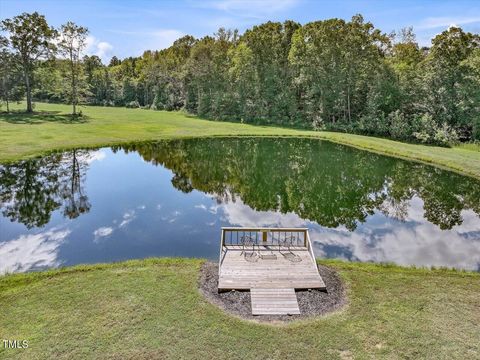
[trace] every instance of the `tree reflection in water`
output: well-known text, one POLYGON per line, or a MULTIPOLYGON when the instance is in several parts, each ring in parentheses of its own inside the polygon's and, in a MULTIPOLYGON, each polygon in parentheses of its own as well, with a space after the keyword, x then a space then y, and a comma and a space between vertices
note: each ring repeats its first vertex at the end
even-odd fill
MULTIPOLYGON (((399 220, 408 218, 411 200, 418 196, 423 202, 423 217, 443 230, 462 224, 462 211, 470 209, 480 216, 480 183, 476 180, 429 166, 391 158, 313 139, 260 138, 225 138, 221 139, 195 139, 136 144, 113 148, 114 151, 138 152, 145 161, 161 165, 173 171, 172 185, 186 194, 195 189, 213 195, 219 203, 234 201, 238 197, 255 211, 277 211, 283 213, 294 213, 303 219, 313 221, 324 227, 335 228, 343 226, 352 232, 371 215, 377 212, 399 220)), ((89 211, 91 206, 84 188, 90 160, 95 152, 83 150, 74 150, 37 159, 0 166, 0 205, 3 216, 30 228, 43 226, 49 222, 52 212, 60 208, 65 217, 73 219, 89 211)))
POLYGON ((294 212, 304 219, 316 222, 323 226, 333 228, 342 225, 352 231, 370 215, 378 211, 389 217, 404 220, 408 214, 410 200, 415 197, 422 198, 424 205, 424 218, 444 230, 463 223, 461 211, 471 209, 480 216, 480 183, 476 180, 430 166, 387 157, 331 143, 310 139, 256 139, 229 139, 196 139, 137 144, 115 148, 139 153, 145 161, 162 165, 174 172, 172 183, 180 191, 189 192, 195 189, 214 195, 220 202, 231 201, 230 197, 239 196, 245 204, 258 211, 275 210, 283 213, 294 212))
POLYGON ((84 190, 83 185, 88 167, 88 161, 91 151, 81 150, 73 150, 68 152, 53 154, 45 157, 23 161, 19 163, 0 166, 0 198, 2 215, 10 220, 24 224, 28 228, 41 227, 49 222, 53 211, 62 208, 64 216, 72 219, 77 217, 81 214, 89 211, 90 204, 84 190))

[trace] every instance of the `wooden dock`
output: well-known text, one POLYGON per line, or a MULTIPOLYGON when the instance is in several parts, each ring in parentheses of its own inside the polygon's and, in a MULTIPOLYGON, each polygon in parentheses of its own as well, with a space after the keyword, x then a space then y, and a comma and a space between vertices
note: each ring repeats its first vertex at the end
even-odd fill
POLYGON ((252 314, 257 315, 267 315, 300 314, 294 289, 318 289, 325 290, 325 285, 318 271, 307 229, 263 228, 223 228, 222 233, 219 266, 219 280, 218 291, 239 290, 251 290, 252 314))

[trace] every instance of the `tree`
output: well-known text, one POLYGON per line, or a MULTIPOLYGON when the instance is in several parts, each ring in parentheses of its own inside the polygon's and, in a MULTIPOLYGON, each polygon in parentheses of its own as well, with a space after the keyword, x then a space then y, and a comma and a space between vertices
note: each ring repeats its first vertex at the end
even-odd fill
POLYGON ((469 112, 468 110, 467 116, 472 120, 468 123, 472 128, 472 138, 476 140, 480 140, 480 62, 480 47, 471 53, 468 58, 461 62, 461 66, 465 69, 465 77, 459 89, 462 98, 469 99, 469 103, 464 103, 464 108, 468 106, 469 112))
POLYGON ((111 67, 116 66, 121 64, 121 60, 120 60, 115 56, 113 56, 110 61, 108 66, 111 67))
POLYGON ((89 31, 86 27, 79 26, 70 21, 61 26, 60 40, 58 43, 58 47, 60 51, 67 59, 70 65, 70 75, 69 73, 71 87, 70 92, 70 99, 73 109, 73 115, 76 115, 76 107, 78 103, 78 90, 82 68, 81 67, 81 54, 86 46, 86 39, 89 31))
POLYGON ((420 104, 423 111, 429 113, 439 125, 447 124, 460 131, 462 136, 471 132, 471 125, 478 116, 478 97, 476 98, 475 92, 464 91, 472 70, 465 62, 474 51, 480 47, 480 35, 469 33, 457 27, 452 27, 436 36, 432 41, 432 46, 428 55, 422 65, 421 71, 422 99, 420 104))
POLYGON ((25 12, 13 18, 3 20, 1 24, 1 30, 9 33, 9 45, 18 56, 18 60, 22 68, 24 78, 27 101, 27 112, 33 112, 31 88, 32 90, 32 75, 37 61, 49 55, 55 48, 52 40, 56 37, 57 33, 55 29, 49 26, 44 16, 36 12, 31 14, 25 12))
POLYGON ((3 216, 17 222, 24 224, 27 228, 40 227, 48 223, 50 219, 52 212, 57 209, 60 205, 57 194, 59 189, 58 172, 58 166, 61 156, 56 154, 48 157, 37 159, 24 161, 17 164, 9 164, 0 168, 0 203, 3 216))
POLYGON ((267 122, 288 123, 294 118, 296 113, 294 88, 291 86, 292 82, 292 73, 288 61, 288 56, 290 49, 292 36, 295 31, 300 25, 292 21, 286 21, 284 24, 276 22, 268 22, 258 26, 254 26, 252 30, 247 30, 241 39, 241 43, 245 43, 251 51, 251 68, 255 75, 249 85, 255 92, 252 105, 254 113, 253 117, 267 122))
POLYGON ((59 197, 61 198, 63 205, 63 212, 64 216, 73 219, 84 213, 88 213, 91 207, 86 193, 84 187, 84 183, 88 166, 88 160, 90 152, 87 150, 73 150, 63 154, 62 165, 60 168, 60 176, 59 197))
POLYGON ((367 100, 371 84, 375 81, 376 71, 382 67, 385 53, 385 48, 390 40, 370 23, 365 23, 360 15, 355 15, 349 23, 339 19, 333 19, 309 23, 295 31, 293 36, 289 59, 295 74, 294 82, 299 96, 298 105, 309 123, 315 126, 326 124, 334 125, 339 121, 350 123, 359 119, 366 110, 367 100))
POLYGON ((18 64, 18 60, 14 54, 10 53, 6 47, 7 43, 7 39, 3 37, 0 37, 0 100, 5 102, 7 112, 9 112, 9 101, 21 100, 23 93, 23 88, 20 86, 21 82, 21 73, 17 65, 18 64))
POLYGON ((73 219, 89 211, 91 206, 84 188, 84 184, 88 167, 88 159, 91 152, 84 150, 75 150, 65 153, 56 153, 42 158, 23 161, 15 164, 8 164, 0 167, 0 210, 3 216, 13 221, 24 224, 27 228, 40 227, 48 223, 53 212, 62 207, 64 216, 73 219))
POLYGON ((253 119, 255 110, 254 108, 255 90, 253 85, 255 82, 255 75, 253 69, 253 57, 252 50, 242 41, 238 46, 234 47, 229 50, 230 65, 229 70, 229 78, 234 89, 236 89, 233 95, 234 110, 240 120, 247 119, 253 119))

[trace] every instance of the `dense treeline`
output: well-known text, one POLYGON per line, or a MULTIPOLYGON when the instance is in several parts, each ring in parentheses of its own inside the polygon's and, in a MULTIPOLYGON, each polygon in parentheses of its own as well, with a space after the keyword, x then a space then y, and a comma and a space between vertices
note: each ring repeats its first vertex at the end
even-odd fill
MULTIPOLYGON (((167 49, 156 51, 147 50, 141 57, 132 57, 121 60, 115 57, 105 66, 97 56, 85 56, 76 62, 68 57, 44 56, 32 63, 32 97, 37 100, 115 106, 139 107, 162 110, 185 110, 203 117, 252 123, 268 123, 318 129, 328 129, 440 144, 480 139, 480 36, 452 26, 434 38, 430 48, 420 48, 411 29, 404 29, 398 34, 385 34, 358 15, 349 20, 331 19, 301 25, 290 20, 283 23, 269 22, 249 29, 242 36, 235 31, 221 29, 214 35, 198 39, 185 35, 167 49)), ((19 90, 21 77, 9 66, 10 71, 2 70, 2 97, 5 102, 25 93, 19 90)), ((12 49, 5 38, 3 55, 12 49)), ((48 38, 44 42, 56 43, 48 38)))

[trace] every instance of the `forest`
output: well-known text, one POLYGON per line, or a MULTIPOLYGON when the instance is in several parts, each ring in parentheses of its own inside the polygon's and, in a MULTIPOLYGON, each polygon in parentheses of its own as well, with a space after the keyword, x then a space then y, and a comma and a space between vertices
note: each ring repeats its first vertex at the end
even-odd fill
POLYGON ((418 46, 413 28, 405 28, 396 32, 384 33, 358 14, 349 20, 331 19, 302 24, 293 21, 269 22, 255 26, 241 34, 237 30, 219 29, 215 34, 198 39, 191 36, 180 37, 170 48, 145 50, 141 57, 113 58, 105 65, 99 57, 83 55, 88 29, 70 22, 57 29, 50 26, 43 15, 25 13, 1 22, 0 55, 0 94, 3 109, 9 111, 9 102, 27 99, 27 111, 34 111, 34 101, 72 104, 74 116, 82 116, 75 107, 82 105, 120 106, 171 111, 180 110, 209 119, 355 133, 446 146, 460 142, 480 140, 480 35, 463 31, 460 27, 451 27, 434 37, 429 48, 418 46))

